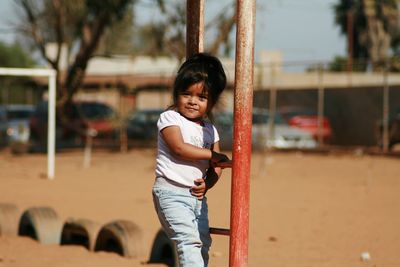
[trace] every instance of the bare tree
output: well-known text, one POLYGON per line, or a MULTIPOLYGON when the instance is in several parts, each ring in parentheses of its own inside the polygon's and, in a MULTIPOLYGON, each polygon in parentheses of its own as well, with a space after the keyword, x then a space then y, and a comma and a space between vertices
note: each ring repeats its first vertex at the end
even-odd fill
POLYGON ((127 11, 132 11, 129 7, 134 1, 132 0, 105 0, 101 1, 93 0, 71 0, 67 1, 57 0, 45 0, 41 1, 23 0, 14 0, 24 13, 24 21, 21 25, 20 29, 27 36, 31 37, 35 46, 39 51, 41 55, 53 69, 57 70, 57 105, 61 106, 70 101, 82 83, 88 63, 96 49, 100 39, 104 34, 106 29, 115 22, 123 19, 127 11), (65 74, 59 73, 61 53, 63 45, 67 46, 69 51, 76 49, 75 56, 69 64, 65 74), (57 50, 55 57, 50 57, 46 53, 46 45, 51 42, 55 42, 57 50))
MULTIPOLYGON (((157 5, 161 14, 157 21, 151 21, 138 29, 138 34, 140 43, 136 43, 136 52, 154 56, 159 55, 171 55, 181 61, 185 57, 186 45, 185 41, 186 31, 186 1, 175 1, 171 2, 162 0, 158 0, 157 5)), ((236 23, 236 11, 234 8, 234 1, 232 1, 221 9, 209 23, 205 26, 205 30, 213 36, 208 43, 206 43, 205 51, 215 54, 221 54, 221 48, 224 48, 223 54, 227 55, 231 52, 232 46, 231 42, 229 38, 236 23)))
POLYGON ((216 25, 216 36, 212 43, 208 46, 207 51, 213 54, 218 54, 221 47, 224 46, 224 54, 227 55, 231 52, 232 45, 229 39, 230 35, 236 24, 236 10, 233 2, 231 2, 219 12, 211 22, 206 25, 206 29, 210 28, 214 25, 216 25))
MULTIPOLYGON (((185 1, 176 1, 154 0, 149 3, 158 7, 164 19, 157 22, 152 22, 139 30, 139 35, 134 38, 127 29, 133 26, 129 24, 133 19, 133 6, 138 0, 70 0, 66 1, 58 0, 14 0, 22 10, 23 18, 20 29, 25 35, 30 38, 42 57, 53 69, 57 70, 57 106, 63 106, 70 101, 81 85, 84 77, 89 60, 97 52, 101 54, 109 54, 114 53, 122 47, 128 53, 130 43, 141 44, 141 48, 136 50, 155 56, 159 54, 173 56, 181 60, 185 57, 185 46, 186 14, 185 1), (60 72, 60 63, 63 47, 67 48, 70 61, 65 72, 60 72), (107 38, 112 34, 121 30, 125 43, 118 46, 115 38, 107 38), (55 43, 56 52, 54 57, 50 57, 46 52, 46 46, 50 43, 55 43), (100 41, 104 41, 99 49, 100 41)), ((206 25, 206 31, 214 31, 214 37, 206 46, 206 50, 214 54, 219 54, 221 46, 225 48, 226 55, 232 47, 229 37, 235 24, 234 0, 220 11, 210 23, 206 25)))

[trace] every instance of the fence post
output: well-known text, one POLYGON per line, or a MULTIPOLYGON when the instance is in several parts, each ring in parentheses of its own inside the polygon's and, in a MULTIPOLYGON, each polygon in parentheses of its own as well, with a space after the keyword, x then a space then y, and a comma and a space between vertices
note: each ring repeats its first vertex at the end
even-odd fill
POLYGON ((270 71, 271 75, 271 84, 269 102, 269 108, 268 115, 269 113, 268 128, 268 139, 271 140, 275 140, 275 118, 277 102, 277 90, 275 82, 276 82, 276 68, 275 63, 270 63, 271 69, 270 71))
POLYGON ((323 65, 322 62, 319 66, 318 71, 318 127, 317 125, 318 144, 319 146, 323 145, 324 140, 323 139, 323 127, 324 119, 323 121, 324 115, 324 91, 323 76, 324 68, 323 70, 323 65))
POLYGON ((383 123, 382 128, 383 126, 383 132, 382 136, 383 140, 382 139, 383 149, 383 153, 387 153, 389 149, 389 95, 388 74, 388 62, 386 62, 384 67, 383 78, 383 123))

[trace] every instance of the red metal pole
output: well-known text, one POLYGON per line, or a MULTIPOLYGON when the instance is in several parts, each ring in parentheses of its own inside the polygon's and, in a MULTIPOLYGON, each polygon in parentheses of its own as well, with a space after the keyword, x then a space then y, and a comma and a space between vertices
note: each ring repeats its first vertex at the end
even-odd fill
POLYGON ((230 246, 230 252, 229 263, 231 267, 247 266, 248 260, 249 209, 250 189, 250 169, 251 147, 252 110, 253 100, 254 50, 255 12, 255 0, 237 0, 237 22, 236 45, 235 76, 234 115, 234 131, 233 154, 232 185, 231 191, 230 246))
POLYGON ((204 0, 187 0, 187 4, 186 15, 187 19, 186 28, 186 58, 187 58, 196 53, 204 51, 204 0))

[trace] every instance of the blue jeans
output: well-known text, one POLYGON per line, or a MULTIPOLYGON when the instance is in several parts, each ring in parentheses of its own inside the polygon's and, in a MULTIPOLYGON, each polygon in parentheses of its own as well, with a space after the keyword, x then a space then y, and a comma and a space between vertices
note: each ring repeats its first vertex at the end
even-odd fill
POLYGON ((167 234, 175 243, 180 265, 182 267, 198 267, 208 266, 209 257, 208 252, 211 245, 211 238, 209 232, 208 212, 207 201, 205 196, 202 201, 191 195, 189 188, 166 186, 156 182, 153 188, 153 199, 157 214, 163 228, 167 234))

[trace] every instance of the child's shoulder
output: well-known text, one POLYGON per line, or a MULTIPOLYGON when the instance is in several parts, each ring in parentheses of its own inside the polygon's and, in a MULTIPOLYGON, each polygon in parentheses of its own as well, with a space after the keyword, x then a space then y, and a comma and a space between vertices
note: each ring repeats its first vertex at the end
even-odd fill
POLYGON ((175 117, 179 117, 180 115, 177 111, 173 110, 169 110, 171 109, 163 111, 160 115, 160 117, 171 117, 171 116, 175 117))
POLYGON ((173 110, 166 110, 161 113, 159 119, 161 121, 168 121, 179 120, 181 116, 177 111, 173 110))

